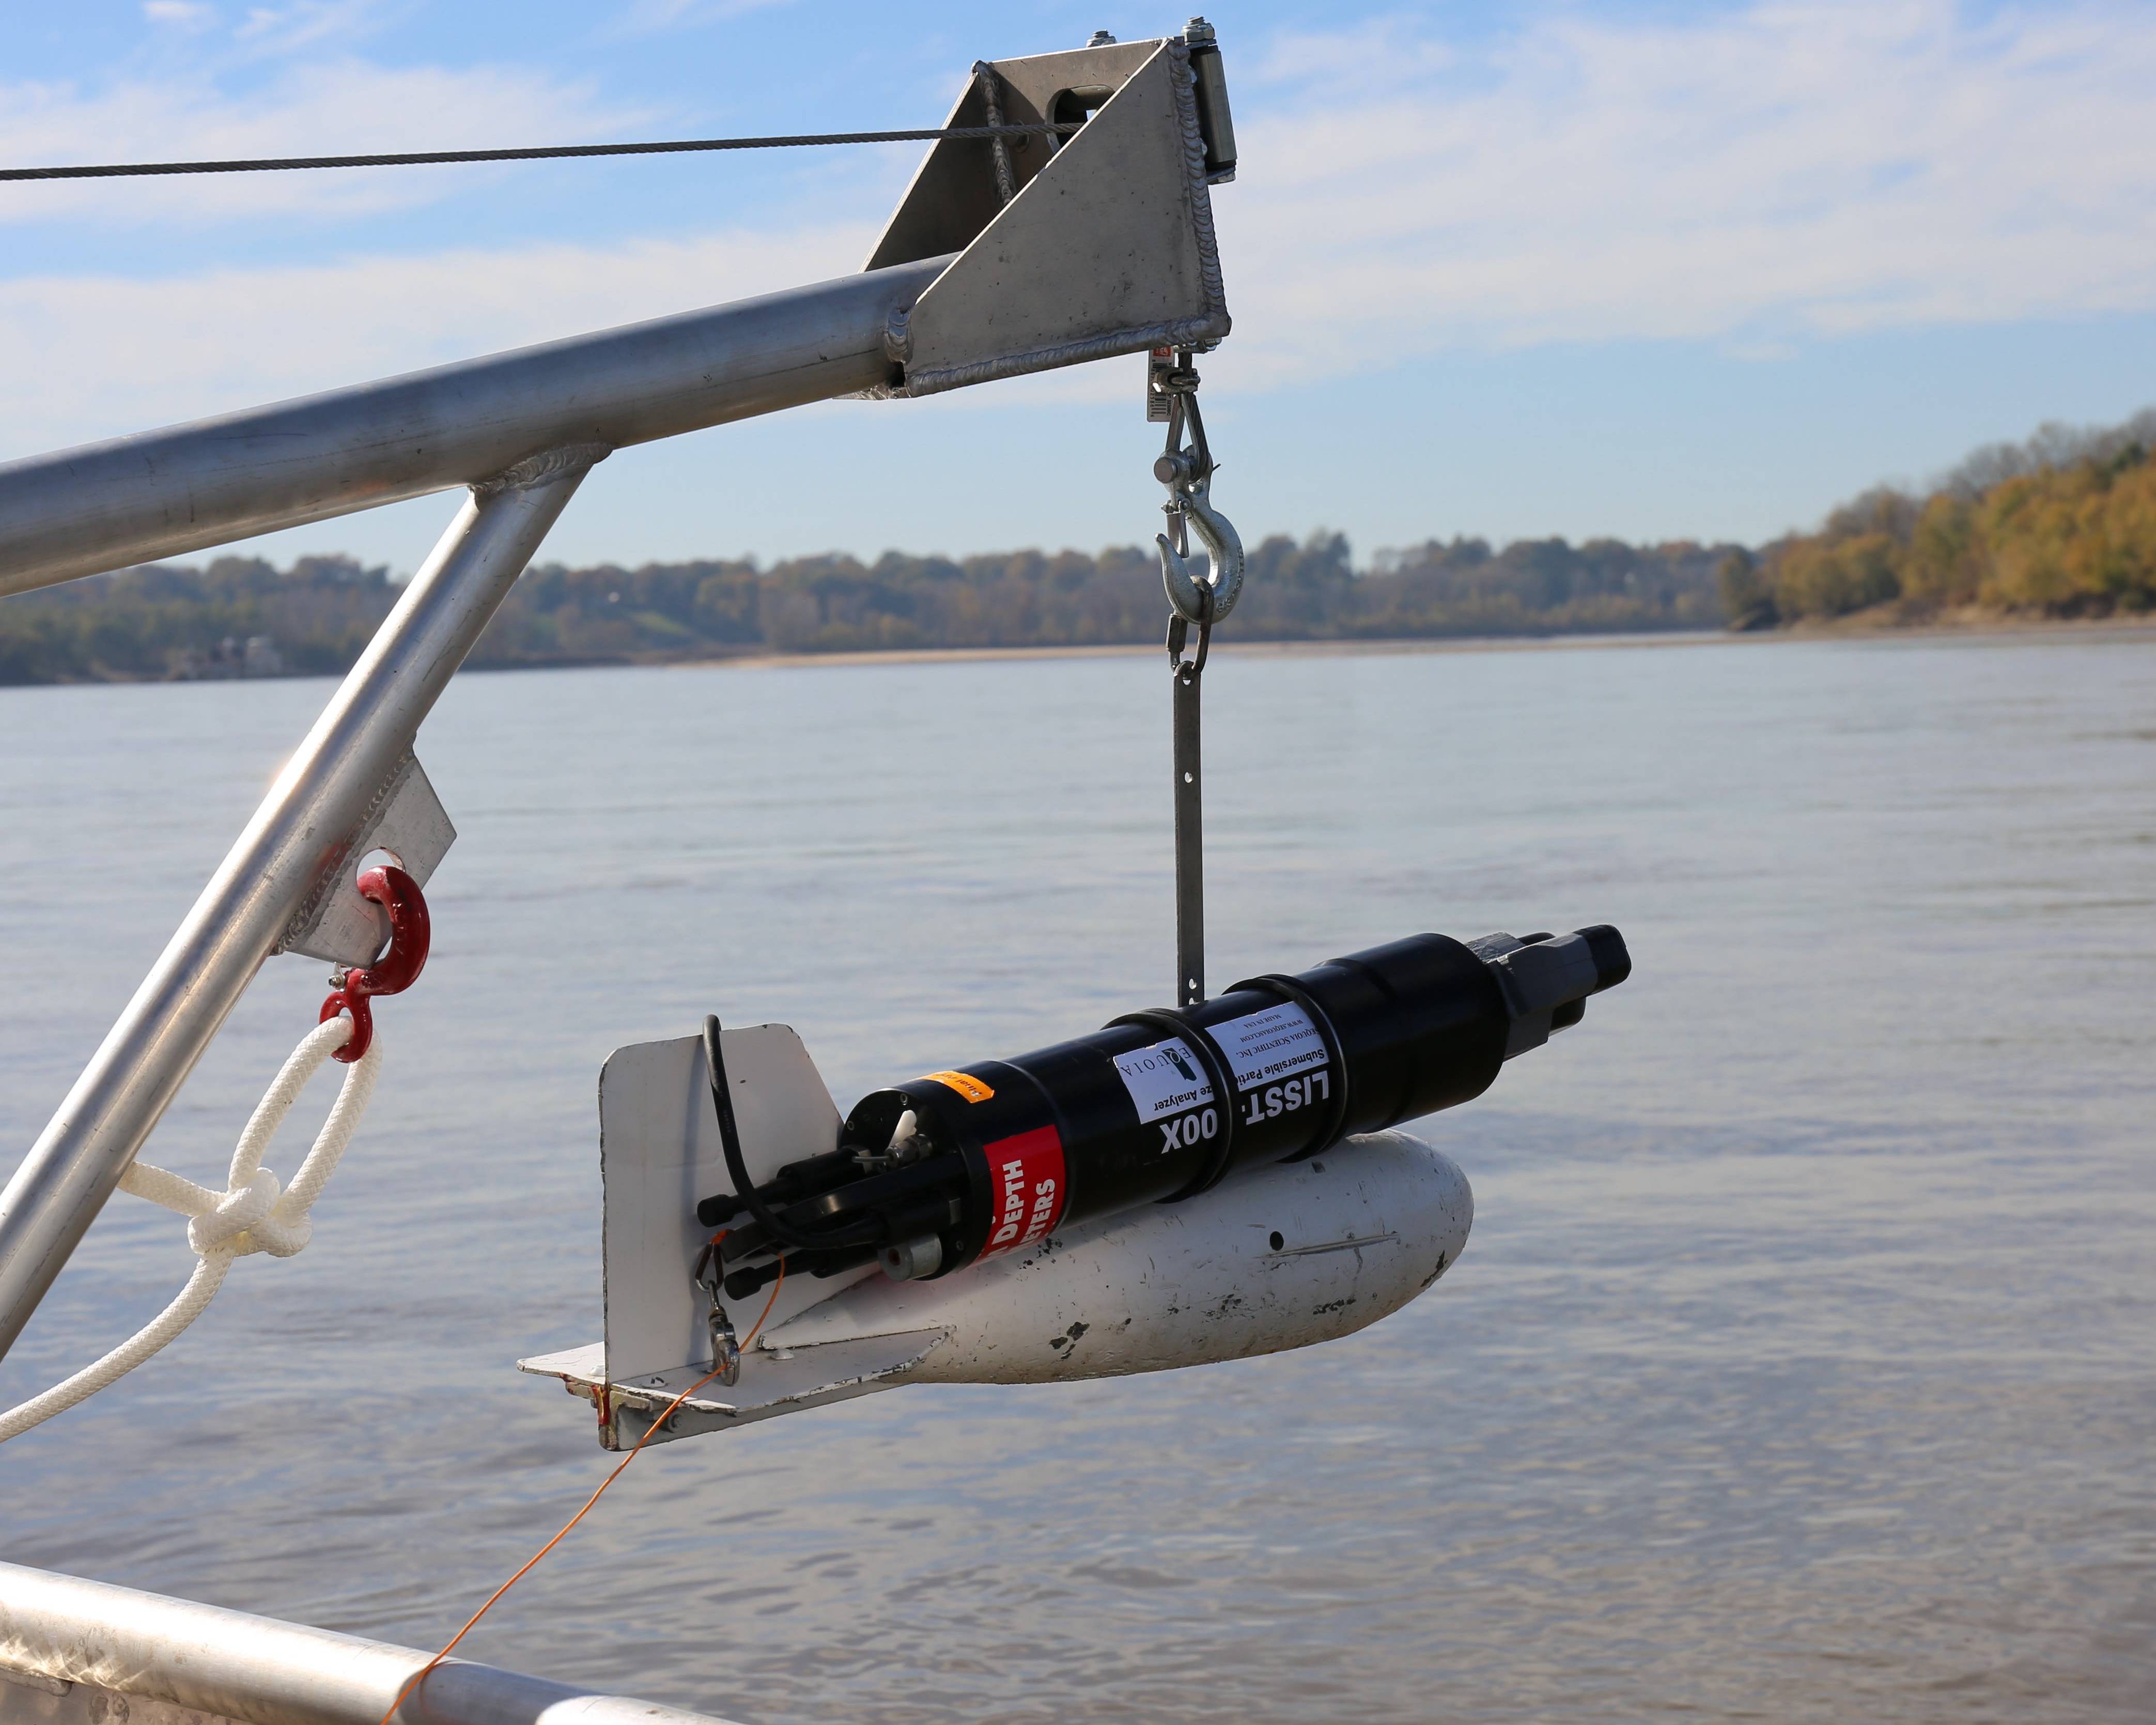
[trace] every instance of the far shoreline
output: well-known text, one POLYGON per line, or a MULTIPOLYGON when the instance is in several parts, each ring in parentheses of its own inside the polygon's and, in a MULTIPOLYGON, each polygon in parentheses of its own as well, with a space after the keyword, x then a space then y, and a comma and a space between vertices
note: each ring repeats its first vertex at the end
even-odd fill
MULTIPOLYGON (((1966 613, 1920 623, 1904 622, 1868 611, 1829 621, 1810 621, 1760 630, 1702 629, 1510 635, 1237 640, 1231 634, 1215 642, 1214 653, 1227 659, 1392 657, 1411 655, 1836 644, 1890 644, 1961 641, 1974 644, 2068 640, 2156 641, 2156 617, 2047 619, 1966 613)), ((1163 643, 1111 644, 753 652, 687 657, 640 657, 465 665, 466 675, 627 669, 670 670, 757 670, 1162 657, 1163 643)), ((63 680, 0 684, 0 690, 337 680, 342 673, 305 673, 253 677, 170 678, 85 677, 63 680)))
MULTIPOLYGON (((1752 631, 1716 629, 1609 633, 1581 631, 1541 635, 1238 640, 1218 638, 1212 650, 1224 657, 1357 657, 1553 650, 1761 645, 1772 644, 2087 639, 2156 640, 2156 619, 2124 618, 2061 619, 1965 616, 1917 624, 1855 618, 1752 631)), ((608 666, 634 665, 665 670, 773 670, 816 667, 1148 657, 1165 656, 1164 644, 1123 644, 865 649, 745 654, 696 658, 608 661, 608 666)), ((503 671, 550 667, 503 665, 503 671)))

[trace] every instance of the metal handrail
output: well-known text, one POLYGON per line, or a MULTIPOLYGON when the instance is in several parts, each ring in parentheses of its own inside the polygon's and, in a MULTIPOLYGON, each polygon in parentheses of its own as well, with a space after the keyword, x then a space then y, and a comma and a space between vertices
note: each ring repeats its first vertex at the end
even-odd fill
MULTIPOLYGON (((430 1657, 408 1648, 30 1568, 0 1562, 0 1725, 34 1719, 49 1725, 88 1725, 120 1717, 136 1725, 198 1725, 201 1714, 250 1725, 382 1725, 400 1690, 430 1657), (116 1710, 107 1697, 127 1697, 116 1710)), ((442 1662, 418 1683, 394 1715, 400 1725, 727 1725, 713 1716, 590 1691, 454 1658, 442 1662)))

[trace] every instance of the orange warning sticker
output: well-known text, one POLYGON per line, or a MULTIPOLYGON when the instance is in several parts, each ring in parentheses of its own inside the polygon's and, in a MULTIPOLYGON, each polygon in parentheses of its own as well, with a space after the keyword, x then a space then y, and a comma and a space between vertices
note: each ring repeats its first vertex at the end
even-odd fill
POLYGON ((927 1075, 927 1081, 939 1082, 955 1091, 970 1102, 977 1104, 991 1099, 995 1093, 993 1088, 978 1079, 963 1072, 946 1070, 927 1075))

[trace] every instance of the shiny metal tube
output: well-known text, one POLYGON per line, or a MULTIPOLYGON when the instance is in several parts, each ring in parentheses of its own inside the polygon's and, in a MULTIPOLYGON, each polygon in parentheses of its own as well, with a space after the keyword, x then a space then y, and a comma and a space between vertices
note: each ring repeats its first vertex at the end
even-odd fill
POLYGON ((884 345, 893 312, 907 310, 950 260, 936 258, 0 465, 0 594, 22 591, 471 483, 542 450, 573 444, 626 446, 883 385, 892 368, 884 345))
POLYGON ((475 490, 283 772, 35 1145, 0 1194, 0 1354, 11 1344, 228 1013, 331 865, 342 856, 411 748, 419 725, 511 588, 594 459, 605 452, 586 445, 538 456, 475 490))
MULTIPOLYGON (((379 1725, 402 1686, 429 1657, 414 1650, 13 1564, 0 1563, 0 1725, 34 1718, 50 1725, 94 1725, 118 1717, 136 1725, 200 1725, 200 1715, 259 1725, 379 1725)), ((480 1664, 450 1660, 429 1673, 396 1714, 402 1725, 725 1725, 708 1715, 585 1691, 480 1664)))

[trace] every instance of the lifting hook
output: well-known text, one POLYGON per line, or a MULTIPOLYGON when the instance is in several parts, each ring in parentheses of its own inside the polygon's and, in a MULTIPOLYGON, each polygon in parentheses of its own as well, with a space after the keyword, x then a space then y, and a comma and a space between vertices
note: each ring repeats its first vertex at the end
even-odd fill
POLYGON ((1230 522, 1210 502, 1209 488, 1214 469, 1195 394, 1199 379, 1184 353, 1173 370, 1157 371, 1154 386, 1169 402, 1166 449, 1154 464, 1154 476, 1168 488, 1170 501, 1163 508, 1171 519, 1173 534, 1157 535, 1165 590, 1175 617, 1188 624, 1208 625, 1223 621, 1234 608, 1243 585, 1245 556, 1240 536, 1230 522), (1188 562, 1188 534, 1194 529, 1209 554, 1209 569, 1197 573, 1188 562), (1193 439, 1188 447, 1179 447, 1186 423, 1193 439))
POLYGON ((332 976, 334 988, 322 1007, 319 1020, 325 1023, 341 1011, 348 1011, 353 1020, 353 1034, 331 1057, 348 1065, 364 1056, 372 1040, 370 998, 401 993, 417 979, 429 957, 431 934, 429 912, 418 882, 401 867, 383 865, 361 874, 356 884, 361 896, 382 906, 388 916, 393 932, 387 952, 369 966, 348 968, 332 976))

